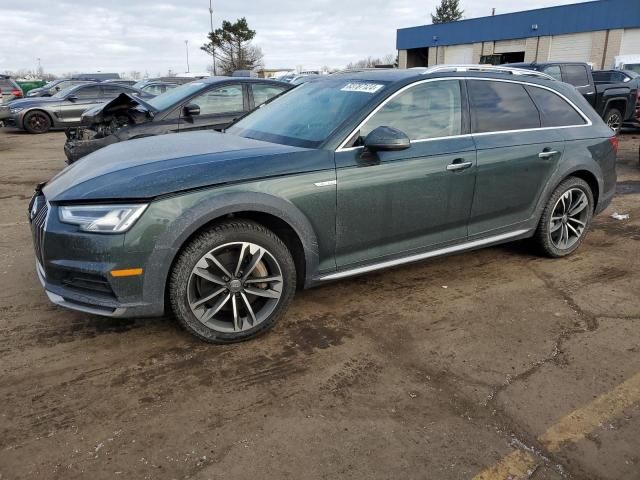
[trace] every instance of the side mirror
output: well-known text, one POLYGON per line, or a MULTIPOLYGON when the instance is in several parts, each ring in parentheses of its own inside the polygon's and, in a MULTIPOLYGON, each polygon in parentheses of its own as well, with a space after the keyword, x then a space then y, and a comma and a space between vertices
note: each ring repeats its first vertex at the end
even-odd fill
POLYGON ((67 101, 68 100, 72 102, 74 102, 79 98, 75 95, 71 95, 67 97, 67 101))
POLYGON ((183 109, 183 112, 184 116, 195 116, 200 114, 200 107, 196 104, 190 103, 186 105, 185 105, 183 109))
POLYGON ((408 149, 411 145, 409 137, 403 132, 394 128, 385 126, 381 126, 376 128, 367 135, 364 140, 364 147, 368 150, 373 152, 380 151, 396 151, 408 149))
POLYGON ((58 91, 60 91, 60 87, 59 86, 55 86, 55 90, 58 91))

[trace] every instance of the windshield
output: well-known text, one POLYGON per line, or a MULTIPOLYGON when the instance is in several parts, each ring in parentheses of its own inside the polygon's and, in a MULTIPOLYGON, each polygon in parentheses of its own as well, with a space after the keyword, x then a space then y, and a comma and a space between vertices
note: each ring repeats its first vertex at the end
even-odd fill
POLYGON ((230 133, 245 137, 277 143, 312 148, 318 147, 346 120, 385 90, 388 82, 341 79, 328 79, 320 81, 312 81, 299 86, 257 109, 227 130, 230 133))
POLYGON ((73 90, 78 87, 77 85, 73 85, 62 89, 53 95, 52 96, 51 98, 62 98, 64 97, 73 90))
POLYGON ((161 111, 170 107, 191 95, 201 90, 206 84, 203 82, 195 81, 180 86, 170 90, 153 98, 148 100, 147 102, 158 110, 161 111))

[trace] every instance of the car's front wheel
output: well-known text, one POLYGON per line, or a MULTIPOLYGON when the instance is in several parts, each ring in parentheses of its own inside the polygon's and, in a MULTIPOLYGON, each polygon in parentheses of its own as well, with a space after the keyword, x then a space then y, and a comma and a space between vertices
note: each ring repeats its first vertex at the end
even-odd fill
POLYGON ((38 110, 27 113, 23 121, 24 127, 27 132, 35 134, 46 133, 51 127, 51 120, 47 114, 41 111, 38 110))
POLYGON ((254 222, 237 220, 221 223, 197 235, 180 253, 171 274, 169 286, 169 295, 174 314, 183 327, 202 340, 213 343, 230 343, 250 339, 268 330, 284 315, 295 293, 296 271, 291 254, 285 245, 273 232, 254 222))
POLYGON ((560 257, 568 255, 575 251, 584 240, 592 219, 594 208, 593 194, 587 182, 579 178, 571 177, 562 182, 553 193, 547 203, 539 223, 535 239, 545 254, 552 257, 560 257))

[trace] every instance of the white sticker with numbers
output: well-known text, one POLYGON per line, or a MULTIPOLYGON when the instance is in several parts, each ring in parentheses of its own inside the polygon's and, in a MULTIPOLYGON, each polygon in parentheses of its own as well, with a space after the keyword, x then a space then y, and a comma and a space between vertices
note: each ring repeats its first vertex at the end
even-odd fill
POLYGON ((341 87, 341 91, 356 92, 366 93, 373 94, 385 86, 381 84, 372 83, 349 83, 342 88, 341 87))

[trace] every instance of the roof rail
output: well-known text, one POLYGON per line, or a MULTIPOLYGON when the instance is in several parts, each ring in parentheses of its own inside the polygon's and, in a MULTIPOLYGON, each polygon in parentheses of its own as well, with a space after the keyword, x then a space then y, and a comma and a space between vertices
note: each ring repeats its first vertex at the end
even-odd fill
POLYGON ((508 74, 512 75, 529 76, 550 80, 556 80, 555 78, 547 74, 537 71, 511 67, 497 66, 474 64, 449 64, 451 65, 445 64, 427 68, 422 75, 440 72, 477 72, 500 73, 508 74))

